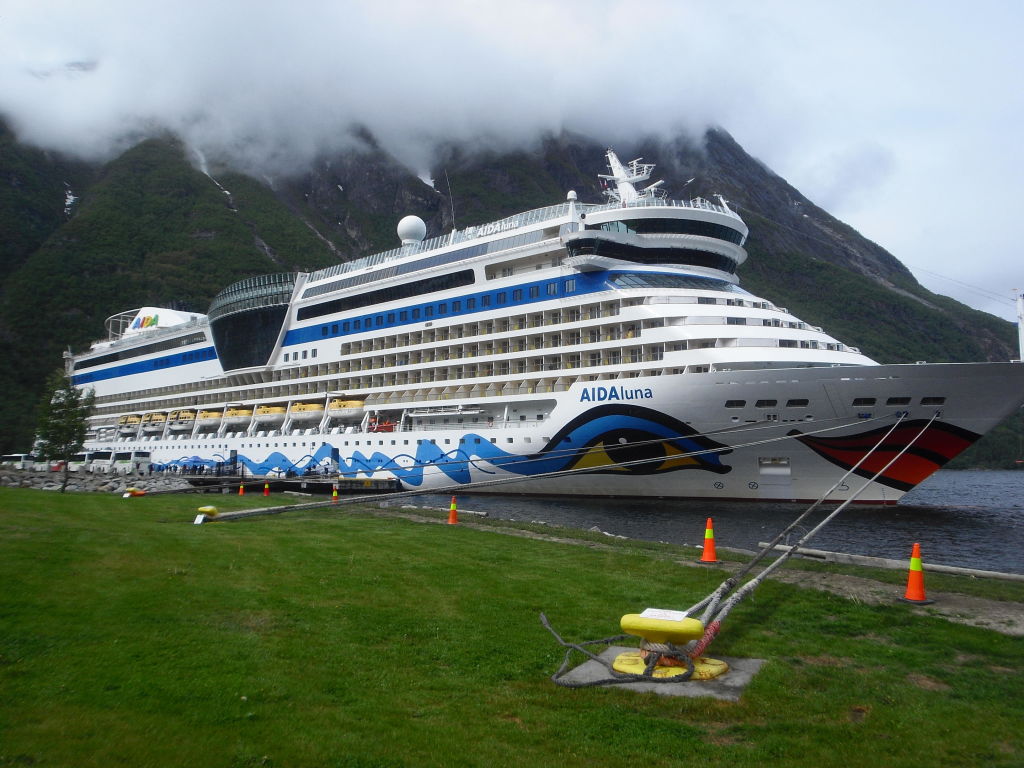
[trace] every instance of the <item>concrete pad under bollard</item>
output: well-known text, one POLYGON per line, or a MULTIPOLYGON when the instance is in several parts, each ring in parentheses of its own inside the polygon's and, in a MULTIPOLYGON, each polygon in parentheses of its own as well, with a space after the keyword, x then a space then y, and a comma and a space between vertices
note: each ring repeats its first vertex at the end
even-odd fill
MULTIPOLYGON (((716 679, 705 681, 687 681, 679 683, 630 682, 612 684, 605 687, 625 689, 640 692, 651 692, 666 696, 698 698, 707 697, 729 701, 739 701, 743 691, 766 661, 759 659, 741 659, 712 654, 708 656, 727 662, 730 670, 716 679)), ((593 660, 589 660, 567 672, 562 678, 565 682, 582 683, 605 679, 610 676, 606 667, 593 660)), ((611 646, 598 656, 610 664, 621 652, 636 651, 636 648, 611 646)))

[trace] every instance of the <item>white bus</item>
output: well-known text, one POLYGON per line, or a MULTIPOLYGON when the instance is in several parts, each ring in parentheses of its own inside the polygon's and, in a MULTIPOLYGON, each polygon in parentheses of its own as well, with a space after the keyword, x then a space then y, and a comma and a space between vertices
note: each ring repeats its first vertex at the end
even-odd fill
POLYGON ((96 451, 88 453, 88 471, 101 474, 110 472, 113 455, 112 451, 107 450, 103 451, 96 451))
POLYGON ((33 470, 39 459, 36 455, 20 453, 18 454, 9 454, 0 456, 0 466, 25 470, 33 470))
POLYGON ((95 454, 87 452, 74 454, 69 461, 69 471, 74 472, 87 472, 91 471, 91 463, 95 454))
POLYGON ((110 471, 119 474, 145 474, 149 468, 151 451, 119 451, 114 454, 110 471))

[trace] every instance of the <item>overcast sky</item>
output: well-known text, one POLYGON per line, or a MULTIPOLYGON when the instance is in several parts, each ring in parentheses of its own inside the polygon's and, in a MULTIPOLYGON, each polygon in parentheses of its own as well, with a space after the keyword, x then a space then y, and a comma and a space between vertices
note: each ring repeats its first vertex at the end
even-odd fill
POLYGON ((514 144, 528 141, 540 131, 568 127, 611 142, 619 134, 698 132, 710 124, 722 125, 750 152, 820 205, 893 253, 928 287, 1009 319, 1015 317, 1011 290, 1024 287, 1024 269, 1016 228, 1024 167, 1021 142, 1024 4, 1015 0, 822 2, 818 1, 508 0, 501 1, 177 0, 173 2, 5 0, 0 4, 0 110, 24 140, 94 158, 107 157, 148 133, 171 128, 209 156, 227 155, 250 170, 278 174, 340 144, 353 121, 364 124, 417 173, 428 166, 430 145, 442 137, 514 144))

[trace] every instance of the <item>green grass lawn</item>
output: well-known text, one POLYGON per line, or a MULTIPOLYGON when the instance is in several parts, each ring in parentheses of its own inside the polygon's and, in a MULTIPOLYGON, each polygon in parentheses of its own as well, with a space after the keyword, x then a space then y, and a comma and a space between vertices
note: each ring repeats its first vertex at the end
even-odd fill
MULTIPOLYGON (((549 682, 563 652, 537 621, 542 610, 568 639, 586 639, 617 634, 619 616, 651 606, 683 608, 718 584, 723 572, 675 566, 659 552, 609 541, 600 549, 378 516, 342 506, 228 523, 191 525, 202 496, 117 497, 0 489, 0 766, 549 766, 960 766, 1020 766, 1024 761, 1024 644, 1020 639, 911 614, 903 604, 877 608, 769 582, 732 614, 712 650, 720 654, 769 660, 738 703, 664 697, 605 688, 568 691, 549 682)), ((221 509, 259 506, 264 498, 218 497, 221 509)))

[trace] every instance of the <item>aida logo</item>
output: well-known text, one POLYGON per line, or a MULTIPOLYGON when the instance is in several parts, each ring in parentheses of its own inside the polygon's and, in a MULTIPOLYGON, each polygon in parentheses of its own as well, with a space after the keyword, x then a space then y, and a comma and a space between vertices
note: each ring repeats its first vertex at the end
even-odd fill
POLYGON ((651 388, 629 388, 621 386, 606 387, 602 386, 583 388, 580 398, 580 402, 598 402, 622 400, 649 399, 653 398, 653 392, 651 388))
POLYGON ((130 330, 138 330, 157 326, 159 321, 159 315, 145 316, 140 315, 135 319, 130 327, 130 330))

